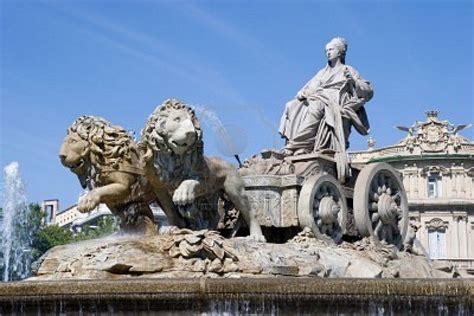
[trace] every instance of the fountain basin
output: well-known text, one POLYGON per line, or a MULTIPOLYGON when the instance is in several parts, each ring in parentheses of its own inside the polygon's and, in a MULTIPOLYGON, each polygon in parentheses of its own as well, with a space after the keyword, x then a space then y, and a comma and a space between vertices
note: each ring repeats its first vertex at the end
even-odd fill
POLYGON ((286 314, 316 313, 321 314, 348 314, 355 313, 383 315, 388 314, 442 314, 471 315, 474 310, 474 281, 458 279, 447 280, 443 279, 334 279, 277 277, 279 278, 193 279, 165 279, 93 280, 31 281, 6 283, 0 284, 0 314, 23 313, 47 314, 52 313, 143 313, 165 312, 179 315, 191 312, 218 314, 226 313, 239 314, 245 313, 286 314))

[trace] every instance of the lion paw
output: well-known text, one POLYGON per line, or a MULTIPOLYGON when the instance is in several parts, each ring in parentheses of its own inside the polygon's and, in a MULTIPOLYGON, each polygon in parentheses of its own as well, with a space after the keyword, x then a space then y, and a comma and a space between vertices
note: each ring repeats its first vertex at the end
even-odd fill
POLYGON ((89 212, 99 205, 100 201, 100 197, 92 191, 93 192, 90 192, 83 198, 79 201, 77 208, 79 212, 84 213, 89 212))
POLYGON ((184 180, 176 190, 173 195, 173 202, 177 205, 186 205, 192 203, 196 197, 197 190, 199 183, 199 181, 195 180, 184 180))
POLYGON ((248 238, 248 239, 256 242, 260 242, 265 243, 266 241, 266 240, 263 234, 252 234, 246 237, 248 238))
POLYGON ((252 221, 250 224, 250 235, 247 237, 251 240, 258 242, 266 242, 266 240, 263 234, 260 226, 256 221, 252 221))

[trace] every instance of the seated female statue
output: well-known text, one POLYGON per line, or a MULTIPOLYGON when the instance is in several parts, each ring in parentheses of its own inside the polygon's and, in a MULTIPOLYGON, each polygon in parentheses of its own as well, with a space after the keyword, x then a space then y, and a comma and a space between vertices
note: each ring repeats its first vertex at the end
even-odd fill
POLYGON ((344 39, 339 37, 331 40, 326 46, 327 65, 316 74, 297 94, 294 100, 287 103, 282 117, 279 132, 286 140, 286 144, 282 151, 285 155, 295 155, 309 153, 327 149, 334 151, 341 164, 347 166, 338 165, 340 178, 348 174, 346 151, 349 145, 348 140, 352 125, 361 135, 367 135, 369 130, 369 122, 363 105, 373 97, 373 91, 369 82, 363 79, 353 67, 345 64, 345 58, 348 45, 344 39))

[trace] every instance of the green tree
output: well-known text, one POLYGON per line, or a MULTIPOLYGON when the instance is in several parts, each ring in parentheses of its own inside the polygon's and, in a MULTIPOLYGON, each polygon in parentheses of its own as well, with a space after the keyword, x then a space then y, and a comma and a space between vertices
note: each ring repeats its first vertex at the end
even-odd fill
POLYGON ((74 241, 78 241, 91 239, 103 237, 111 234, 119 230, 119 226, 116 218, 112 216, 104 216, 97 221, 97 225, 85 225, 81 232, 77 233, 74 237, 74 241))
POLYGON ((34 243, 35 253, 36 259, 43 254, 48 250, 53 247, 59 245, 67 244, 73 241, 73 236, 72 232, 68 229, 57 225, 49 225, 40 230, 37 235, 34 243))
POLYGON ((39 204, 34 203, 29 205, 29 211, 25 229, 29 232, 32 242, 31 246, 32 248, 32 261, 36 260, 49 249, 57 245, 65 244, 71 242, 72 238, 72 234, 68 229, 54 225, 46 226, 45 220, 47 215, 41 208, 39 204))
POLYGON ((26 221, 24 224, 24 229, 28 232, 31 243, 31 255, 33 261, 37 259, 43 252, 39 251, 36 245, 38 237, 39 232, 45 227, 45 219, 47 215, 42 209, 40 205, 36 203, 31 203, 29 206, 29 210, 26 221))
POLYGON ((33 244, 34 250, 34 261, 52 247, 79 241, 99 238, 113 233, 118 230, 118 225, 116 219, 111 216, 107 216, 98 220, 97 225, 85 225, 81 232, 74 234, 69 228, 56 225, 50 225, 44 227, 36 233, 33 244))

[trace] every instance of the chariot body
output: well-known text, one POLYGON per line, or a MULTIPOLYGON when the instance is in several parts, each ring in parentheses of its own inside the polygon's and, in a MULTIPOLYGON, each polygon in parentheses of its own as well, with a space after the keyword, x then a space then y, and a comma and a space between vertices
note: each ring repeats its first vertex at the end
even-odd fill
POLYGON ((352 241, 365 237, 372 237, 375 242, 395 245, 396 247, 401 248, 407 232, 409 218, 407 196, 398 172, 388 164, 380 162, 370 163, 362 168, 350 166, 350 175, 343 184, 338 180, 336 162, 331 152, 325 152, 285 157, 276 151, 265 151, 245 162, 240 172, 245 182, 246 191, 251 207, 264 231, 280 230, 282 235, 288 235, 288 231, 300 230, 309 227, 316 237, 330 242, 339 243, 343 240, 352 241))

